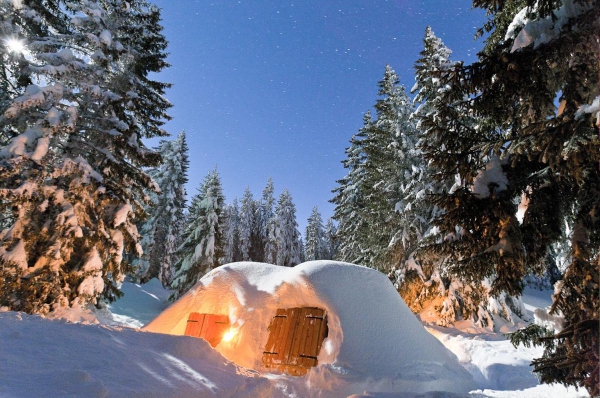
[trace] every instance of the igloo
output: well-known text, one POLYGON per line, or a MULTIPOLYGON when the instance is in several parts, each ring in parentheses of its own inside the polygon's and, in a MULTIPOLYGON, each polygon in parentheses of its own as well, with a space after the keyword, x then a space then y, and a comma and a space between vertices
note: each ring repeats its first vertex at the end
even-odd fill
POLYGON ((366 267, 334 261, 310 261, 290 268, 261 263, 243 262, 224 265, 207 274, 188 292, 142 329, 146 331, 178 335, 198 333, 202 327, 193 322, 212 323, 215 328, 206 330, 206 339, 226 358, 241 366, 266 374, 286 372, 293 375, 298 366, 308 368, 300 372, 315 389, 355 391, 358 385, 365 390, 413 392, 441 391, 463 394, 475 388, 471 375, 459 364, 455 356, 427 331, 403 301, 385 274, 366 267), (288 352, 271 352, 277 340, 285 339, 279 348, 288 352), (314 345, 318 341, 318 350, 312 359, 307 353, 314 345), (293 345, 301 345, 300 355, 291 353, 293 345), (279 322, 284 317, 287 324, 279 322))

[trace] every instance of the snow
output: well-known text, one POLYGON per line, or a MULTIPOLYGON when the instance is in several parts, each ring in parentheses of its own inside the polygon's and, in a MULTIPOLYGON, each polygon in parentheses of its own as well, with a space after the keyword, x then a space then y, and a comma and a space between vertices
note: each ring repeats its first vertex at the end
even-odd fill
MULTIPOLYGON (((583 390, 578 390, 560 385, 541 385, 531 370, 530 364, 531 360, 542 356, 543 351, 542 347, 528 347, 520 346, 516 348, 506 339, 502 333, 493 333, 486 329, 476 328, 466 322, 457 322, 454 328, 444 328, 436 326, 428 326, 427 330, 437 338, 451 351, 458 357, 460 363, 472 374, 479 389, 470 393, 471 397, 526 398, 533 397, 556 398, 586 397, 589 395, 583 390)), ((522 298, 527 314, 531 317, 537 312, 542 311, 551 305, 552 290, 537 290, 525 287, 522 298)))
POLYGON ((7 261, 16 263, 21 270, 26 270, 28 266, 27 260, 27 256, 23 240, 19 240, 17 244, 9 251, 7 252, 4 248, 0 248, 0 256, 7 261))
POLYGON ((36 316, 5 312, 0 314, 0 390, 0 397, 57 397, 61 396, 92 397, 116 396, 121 397, 211 397, 280 396, 268 380, 254 372, 239 367, 225 359, 206 342, 201 339, 144 333, 126 328, 112 328, 96 325, 69 324, 65 322, 44 320, 36 316))
MULTIPOLYGON (((155 279, 144 285, 125 282, 122 287, 125 296, 109 307, 112 313, 96 314, 103 325, 74 324, 0 309, 0 397, 13 398, 38 396, 123 397, 321 397, 454 398, 467 396, 474 398, 568 398, 588 397, 585 391, 556 385, 539 385, 530 372, 529 361, 541 353, 535 349, 515 348, 501 335, 460 323, 453 328, 428 327, 428 331, 456 355, 461 363, 475 378, 476 386, 466 395, 440 391, 421 394, 406 391, 392 392, 393 383, 350 372, 343 375, 321 371, 318 375, 322 379, 315 381, 317 375, 298 377, 265 373, 245 368, 228 360, 202 339, 145 332, 131 328, 110 326, 125 320, 140 325, 165 309, 169 292, 155 279), (342 378, 353 378, 357 388, 350 393, 342 390, 324 391, 318 387, 342 378), (357 383, 361 377, 364 384, 357 383)), ((552 291, 526 288, 523 295, 525 306, 530 313, 550 305, 552 291)), ((264 280, 257 271, 256 279, 264 281, 260 287, 275 293, 291 277, 282 274, 273 281, 264 280)), ((70 313, 83 315, 78 321, 96 322, 87 309, 79 308, 70 313)), ((348 277, 338 281, 338 289, 349 286, 348 277)), ((243 285, 233 295, 244 295, 243 285)), ((421 379, 429 377, 428 373, 422 372, 421 379)), ((247 305, 253 298, 245 295, 247 305)), ((417 337, 427 339, 428 333, 417 337)))
POLYGON ((114 226, 115 228, 126 222, 127 220, 128 215, 133 212, 132 206, 129 204, 125 204, 121 206, 120 206, 118 210, 115 212, 114 219, 114 226))
POLYGON ((112 36, 111 32, 107 30, 103 30, 100 35, 99 38, 101 42, 108 46, 112 43, 112 36))
POLYGON ((516 215, 517 219, 518 220, 520 224, 522 224, 524 219, 525 214, 529 205, 529 197, 527 193, 531 193, 531 189, 529 188, 528 187, 528 192, 523 192, 521 196, 520 203, 519 203, 516 215))
POLYGON ((102 270, 103 266, 102 261, 96 247, 94 247, 82 269, 85 276, 84 280, 81 283, 78 288, 78 292, 80 296, 92 297, 101 293, 104 289, 104 281, 102 277, 102 270))
POLYGON ((487 164, 485 169, 480 171, 473 182, 472 193, 482 198, 487 198, 491 195, 490 188, 491 183, 494 187, 494 191, 497 192, 505 190, 507 188, 508 180, 502 169, 502 165, 500 159, 496 156, 492 156, 487 164))
POLYGON ((149 322, 168 307, 168 299, 171 294, 170 290, 164 288, 158 279, 154 278, 144 285, 126 282, 122 284, 121 291, 125 294, 122 298, 112 303, 108 307, 117 324, 119 323, 134 327, 140 327, 149 322))
POLYGON ((215 347, 221 354, 239 365, 262 372, 269 371, 262 366, 262 352, 268 337, 268 326, 278 308, 317 307, 326 310, 329 331, 318 358, 319 365, 311 370, 306 376, 311 385, 316 388, 350 394, 360 392, 367 388, 375 391, 423 393, 429 391, 446 391, 463 394, 474 388, 470 375, 459 366, 455 358, 435 339, 426 332, 421 324, 404 303, 387 277, 383 274, 369 268, 332 261, 310 261, 291 268, 267 264, 246 262, 222 266, 206 275, 187 293, 143 329, 147 331, 180 335, 184 333, 189 313, 194 312, 228 315, 233 328, 238 332, 231 342, 222 342, 215 347))
POLYGON ((449 350, 453 352, 472 374, 478 385, 484 388, 496 390, 519 389, 528 388, 538 385, 538 380, 530 371, 530 358, 542 356, 542 348, 528 348, 522 347, 515 349, 509 341, 504 339, 498 340, 496 334, 478 334, 478 338, 470 338, 460 334, 453 335, 439 327, 432 327, 428 330, 441 341, 449 350))
POLYGON ((600 121, 600 96, 597 96, 593 101, 591 104, 585 105, 580 106, 577 111, 575 115, 575 119, 579 119, 585 114, 595 114, 598 121, 600 121))
POLYGON ((567 388, 561 385, 539 385, 535 387, 514 391, 498 391, 486 389, 482 390, 477 390, 470 393, 470 396, 474 398, 482 397, 493 398, 570 398, 585 397, 589 396, 582 391, 577 392, 574 388, 567 388))
MULTIPOLYGON (((32 155, 29 155, 27 151, 27 147, 32 147, 36 142, 41 140, 44 134, 44 133, 40 125, 34 125, 26 130, 25 132, 13 138, 9 145, 8 145, 0 151, 0 157, 4 157, 7 158, 12 156, 35 156, 38 161, 41 157, 45 155, 44 151, 44 144, 42 143, 39 152, 37 149, 37 145, 32 155)), ((46 145, 46 151, 47 149, 47 143, 46 145)))
POLYGON ((100 257, 96 248, 94 247, 90 256, 82 268, 84 272, 97 271, 101 271, 103 267, 102 261, 100 257))
POLYGON ((589 10, 592 5, 588 5, 583 2, 578 2, 575 0, 564 0, 560 8, 554 10, 553 14, 537 20, 531 20, 526 16, 533 11, 530 7, 526 7, 516 14, 505 35, 505 40, 515 39, 510 52, 516 51, 533 44, 533 48, 537 48, 539 45, 547 43, 553 40, 559 36, 563 27, 568 23, 570 19, 578 16, 589 10), (516 32, 519 28, 521 29, 517 35, 516 32))
POLYGON ((74 57, 72 50, 68 48, 63 48, 57 52, 57 55, 64 61, 71 61, 74 57))
POLYGON ((54 107, 47 111, 46 118, 50 126, 55 127, 59 125, 61 117, 61 112, 59 111, 54 107))
MULTIPOLYGON (((42 137, 37 140, 36 147, 32 154, 30 155, 30 159, 34 161, 39 162, 41 161, 43 157, 45 157, 48 151, 49 147, 50 141, 49 137, 42 137)), ((56 121, 50 121, 51 125, 56 121)))

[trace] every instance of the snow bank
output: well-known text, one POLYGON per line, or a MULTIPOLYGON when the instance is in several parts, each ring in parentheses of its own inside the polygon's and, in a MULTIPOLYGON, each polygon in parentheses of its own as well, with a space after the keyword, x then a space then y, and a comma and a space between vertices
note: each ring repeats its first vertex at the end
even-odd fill
POLYGON ((262 365, 262 355, 269 333, 267 328, 278 308, 305 307, 318 307, 326 310, 329 332, 318 357, 319 365, 299 379, 316 389, 333 392, 338 396, 365 391, 412 392, 443 391, 457 393, 465 393, 474 388, 472 377, 458 363, 455 357, 436 339, 428 333, 402 300, 386 276, 369 268, 332 261, 312 261, 290 268, 258 263, 235 263, 220 267, 203 277, 198 284, 143 329, 152 332, 180 335, 184 333, 189 313, 193 312, 219 314, 228 314, 231 322, 237 333, 233 340, 221 343, 215 347, 221 354, 239 365, 262 372, 269 372, 262 365))
POLYGON ((94 325, 70 324, 12 312, 0 312, 0 397, 7 397, 203 397, 283 397, 270 381, 254 372, 239 367, 224 358, 205 341, 190 337, 179 337, 138 332, 130 329, 116 329, 94 325))
MULTIPOLYGON (((470 322, 462 321, 455 323, 454 328, 444 328, 436 326, 430 326, 426 329, 442 342, 444 346, 457 355, 460 363, 472 374, 479 389, 469 393, 470 398, 571 398, 590 397, 584 389, 578 389, 557 384, 550 385, 540 384, 537 378, 532 372, 531 361, 542 356, 543 352, 543 347, 528 347, 520 346, 516 348, 507 340, 503 333, 497 333, 481 328, 474 327, 470 322)), ((552 290, 537 290, 525 287, 522 298, 525 309, 530 317, 541 309, 549 307, 552 303, 552 290)))
POLYGON ((471 392, 469 396, 473 398, 577 398, 590 397, 583 389, 578 391, 572 387, 568 387, 558 384, 549 385, 545 384, 543 385, 538 385, 535 387, 514 391, 498 391, 486 389, 482 390, 478 390, 471 392))
POLYGON ((469 371, 473 376, 477 384, 481 388, 496 390, 510 390, 532 388, 539 384, 537 377, 532 373, 530 364, 532 358, 541 357, 544 350, 540 347, 523 347, 515 348, 508 340, 497 334, 479 334, 477 338, 469 338, 462 334, 454 333, 449 330, 433 326, 428 331, 438 338, 447 348, 457 355, 459 360, 469 371))

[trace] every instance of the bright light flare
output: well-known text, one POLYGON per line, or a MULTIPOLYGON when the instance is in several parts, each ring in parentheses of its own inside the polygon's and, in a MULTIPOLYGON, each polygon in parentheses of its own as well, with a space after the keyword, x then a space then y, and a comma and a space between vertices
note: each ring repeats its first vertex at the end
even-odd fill
POLYGON ((25 50, 25 46, 24 41, 13 38, 9 38, 4 40, 4 43, 6 47, 10 52, 17 53, 23 53, 25 50))
POLYGON ((237 330, 232 328, 231 327, 223 336, 222 341, 226 342, 230 342, 235 336, 237 334, 237 330))

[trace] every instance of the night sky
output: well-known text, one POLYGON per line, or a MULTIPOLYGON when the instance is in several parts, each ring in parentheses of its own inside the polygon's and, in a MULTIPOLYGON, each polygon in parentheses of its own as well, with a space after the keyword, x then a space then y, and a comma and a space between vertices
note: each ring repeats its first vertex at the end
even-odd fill
POLYGON ((473 62, 483 43, 473 38, 477 28, 483 25, 486 15, 480 10, 472 10, 470 1, 348 0, 304 0, 296 2, 267 1, 154 0, 162 10, 164 33, 169 43, 169 67, 157 79, 175 84, 166 95, 174 106, 169 110, 174 119, 164 126, 173 136, 185 129, 190 150, 188 198, 192 196, 207 172, 217 166, 221 177, 227 202, 241 197, 247 185, 258 199, 270 175, 274 180, 276 197, 285 187, 289 189, 296 205, 298 221, 302 234, 313 206, 317 205, 325 222, 333 213, 331 190, 346 173, 341 163, 350 138, 362 125, 362 116, 377 100, 377 82, 382 79, 386 63, 391 65, 400 76, 402 83, 409 91, 414 83, 413 65, 422 49, 425 29, 428 24, 453 52, 452 59, 473 62))

